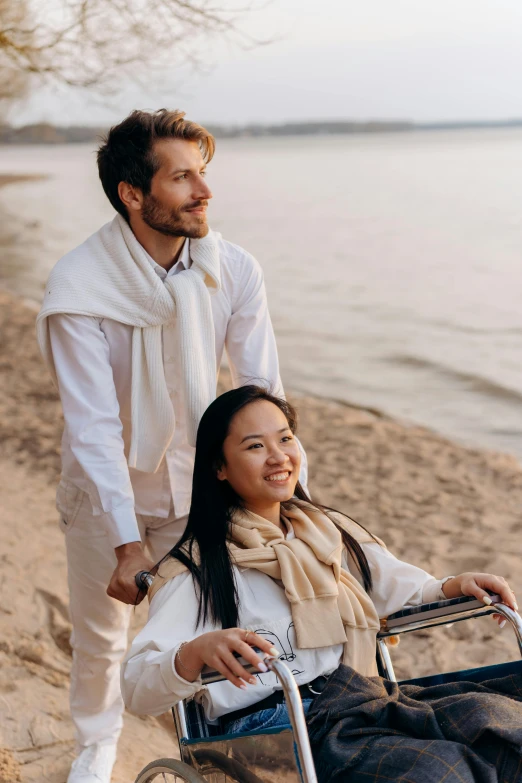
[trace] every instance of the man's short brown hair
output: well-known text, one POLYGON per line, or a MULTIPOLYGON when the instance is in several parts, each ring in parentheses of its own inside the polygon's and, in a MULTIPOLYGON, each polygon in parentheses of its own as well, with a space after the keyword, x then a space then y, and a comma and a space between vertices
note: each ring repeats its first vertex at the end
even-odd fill
POLYGON ((141 189, 145 195, 150 194, 151 180, 160 167, 160 161, 154 153, 154 142, 161 139, 176 138, 198 143, 205 163, 212 159, 215 149, 215 140, 211 133, 201 126, 184 118, 186 113, 178 110, 161 109, 154 112, 135 110, 119 124, 111 128, 97 152, 97 160, 100 179, 104 190, 113 207, 127 220, 127 211, 118 194, 118 185, 122 181, 141 189))

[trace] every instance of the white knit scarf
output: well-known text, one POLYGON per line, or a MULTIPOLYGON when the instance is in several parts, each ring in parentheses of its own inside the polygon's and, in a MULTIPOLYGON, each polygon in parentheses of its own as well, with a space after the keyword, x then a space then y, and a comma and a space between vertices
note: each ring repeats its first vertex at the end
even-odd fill
POLYGON ((175 430, 175 418, 165 379, 162 354, 162 326, 176 319, 177 346, 180 354, 188 437, 191 444, 195 445, 197 429, 202 414, 215 397, 217 376, 214 325, 209 294, 220 289, 219 234, 209 231, 206 237, 190 241, 191 268, 161 280, 152 267, 146 253, 123 218, 119 215, 107 224, 59 261, 52 271, 47 284, 43 305, 37 319, 37 337, 40 349, 53 377, 57 381, 49 333, 48 316, 59 313, 75 314, 112 319, 133 327, 131 404, 132 432, 128 463, 140 471, 155 472, 160 465, 175 430))

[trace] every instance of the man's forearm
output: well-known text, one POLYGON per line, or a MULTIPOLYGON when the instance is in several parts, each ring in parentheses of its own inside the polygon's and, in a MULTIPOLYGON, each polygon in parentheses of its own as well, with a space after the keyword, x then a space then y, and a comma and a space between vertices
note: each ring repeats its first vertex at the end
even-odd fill
POLYGON ((143 549, 142 544, 140 539, 135 541, 131 542, 115 547, 115 553, 119 563, 120 562, 134 556, 143 554, 143 549))

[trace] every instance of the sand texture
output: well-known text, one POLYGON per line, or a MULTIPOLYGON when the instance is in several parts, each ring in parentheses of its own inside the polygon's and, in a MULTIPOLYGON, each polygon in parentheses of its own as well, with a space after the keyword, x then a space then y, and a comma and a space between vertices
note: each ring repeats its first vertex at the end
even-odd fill
MULTIPOLYGON (((7 293, 0 292, 0 467, 2 482, 0 546, 2 573, 2 599, 0 603, 0 783, 34 782, 65 783, 73 751, 72 727, 68 715, 68 675, 70 667, 69 624, 63 536, 58 527, 53 497, 60 466, 59 443, 62 423, 58 398, 40 361, 34 338, 34 311, 7 293)), ((489 571, 506 576, 522 598, 522 468, 514 457, 464 448, 423 428, 404 425, 377 413, 324 400, 294 396, 300 411, 300 434, 310 460, 310 489, 317 500, 341 508, 383 538, 394 553, 440 576, 472 569, 489 571)), ((501 633, 489 618, 405 637, 393 654, 398 675, 404 676, 496 662, 517 656, 515 640, 506 627, 501 633)), ((130 783, 144 764, 162 755, 176 755, 169 717, 157 719, 127 716, 113 782, 130 783)), ((143 621, 143 609, 135 614, 135 628, 143 621)))

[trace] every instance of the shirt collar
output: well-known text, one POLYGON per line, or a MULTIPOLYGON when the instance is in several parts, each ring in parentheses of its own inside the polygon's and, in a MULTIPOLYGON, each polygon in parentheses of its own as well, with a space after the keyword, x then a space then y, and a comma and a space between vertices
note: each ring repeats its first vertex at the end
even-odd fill
POLYGON ((144 249, 147 259, 158 276, 164 281, 167 277, 190 268, 191 262, 189 251, 189 241, 187 238, 183 245, 180 255, 178 259, 168 272, 155 261, 145 249, 144 249))

